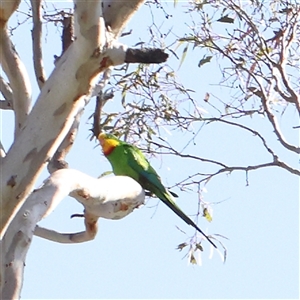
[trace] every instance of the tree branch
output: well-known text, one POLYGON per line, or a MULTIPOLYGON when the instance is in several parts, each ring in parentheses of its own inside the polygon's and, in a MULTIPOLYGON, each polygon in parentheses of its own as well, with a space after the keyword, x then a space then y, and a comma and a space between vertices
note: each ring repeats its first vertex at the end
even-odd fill
POLYGON ((42 51, 42 33, 41 10, 41 0, 31 0, 32 12, 33 23, 32 36, 33 55, 34 69, 38 85, 40 89, 42 88, 46 80, 46 76, 45 71, 43 66, 42 51))
POLYGON ((143 4, 144 0, 129 0, 125 1, 113 0, 103 0, 103 14, 105 21, 106 26, 107 26, 113 35, 115 39, 117 37, 121 34, 122 30, 133 15, 139 8, 143 4))
POLYGON ((283 92, 281 87, 279 87, 279 78, 275 73, 274 75, 276 82, 276 90, 285 101, 295 104, 300 115, 300 98, 298 94, 292 87, 288 79, 286 72, 287 59, 289 56, 289 52, 292 45, 296 38, 297 23, 297 18, 295 18, 295 14, 287 24, 287 26, 283 32, 282 30, 281 43, 281 50, 279 54, 279 63, 273 63, 273 65, 279 72, 281 80, 286 90, 289 94, 289 97, 283 92))
POLYGON ((175 149, 173 147, 160 144, 153 141, 151 141, 151 144, 153 144, 161 148, 165 149, 169 151, 167 154, 171 154, 184 158, 194 159, 199 160, 206 163, 211 163, 222 167, 224 168, 228 167, 226 165, 220 162, 218 162, 214 160, 204 158, 188 154, 184 154, 179 152, 175 149))
POLYGON ((0 78, 0 91, 4 97, 5 98, 6 106, 9 107, 11 108, 9 109, 13 109, 13 94, 11 88, 5 81, 1 75, 0 78))
MULTIPOLYGON (((217 175, 225 172, 242 171, 248 172, 249 171, 263 168, 273 166, 281 167, 282 168, 293 174, 300 176, 300 170, 291 167, 285 163, 281 161, 275 153, 267 146, 266 142, 262 136, 259 133, 258 136, 263 143, 268 152, 272 155, 273 161, 266 163, 254 165, 246 166, 247 167, 241 166, 228 166, 218 161, 209 159, 187 154, 180 153, 175 149, 173 147, 164 145, 151 141, 150 142, 155 145, 161 148, 168 150, 166 153, 158 152, 160 154, 170 154, 178 156, 184 158, 188 158, 198 160, 206 163, 210 163, 214 165, 221 166, 219 170, 214 173, 197 173, 197 175, 207 176, 199 182, 205 181, 217 175)), ((240 127, 255 134, 256 131, 253 130, 240 124, 236 124, 228 121, 222 120, 225 123, 236 126, 240 127)), ((154 151, 151 152, 154 153, 154 151)))
MULTIPOLYGON (((103 92, 104 88, 107 84, 108 83, 111 76, 112 70, 111 66, 110 68, 106 69, 103 73, 102 77, 99 81, 95 86, 93 91, 93 95, 91 96, 97 96, 101 93, 102 93, 103 97, 105 93, 103 92)), ((106 99, 106 101, 112 98, 113 97, 109 97, 109 99, 106 99)), ((109 93, 110 95, 112 94, 110 93, 109 93)), ((102 107, 104 105, 103 103, 102 107)))
MULTIPOLYGON (((83 108, 90 98, 92 89, 99 74, 108 68, 125 62, 126 46, 116 43, 111 37, 107 39, 105 25, 102 16, 101 1, 84 1, 76 0, 74 14, 74 31, 76 39, 58 61, 53 72, 44 85, 29 118, 8 153, 3 163, 1 182, 0 188, 2 192, 2 205, 3 209, 0 218, 1 231, 0 237, 2 237, 8 225, 31 191, 36 180, 44 167, 53 156, 59 146, 69 131, 78 113, 83 108)), ((120 2, 126 6, 127 15, 129 15, 129 7, 126 2, 120 2)), ((121 9, 117 14, 123 14, 121 9)), ((123 22, 128 20, 123 18, 123 22)))
POLYGON ((147 63, 145 64, 153 63, 161 63, 166 61, 168 57, 168 53, 167 55, 162 49, 151 49, 147 48, 139 49, 134 49, 130 48, 126 50, 125 62, 128 63, 147 63))
POLYGON ((31 87, 29 77, 25 68, 12 44, 7 31, 6 27, 1 29, 0 30, 0 60, 3 70, 7 76, 13 93, 13 104, 15 116, 15 138, 19 133, 20 129, 24 124, 30 111, 31 107, 31 87))
POLYGON ((104 56, 101 52, 106 41, 104 32, 105 28, 101 15, 100 3, 93 1, 86 2, 78 1, 75 11, 75 33, 77 38, 59 60, 55 69, 45 84, 26 124, 23 128, 19 136, 10 149, 3 163, 1 182, 2 197, 1 202, 2 212, 0 216, 1 234, 2 238, 8 225, 31 191, 35 182, 48 160, 52 157, 71 127, 77 114, 84 106, 95 76, 101 71, 99 67, 104 56), (11 178, 16 179, 12 187, 11 183, 11 178))
MULTIPOLYGON (((221 168, 215 172, 213 173, 196 173, 181 181, 176 183, 174 186, 186 186, 190 185, 197 184, 199 185, 200 183, 207 182, 216 176, 225 173, 231 173, 235 171, 242 171, 246 172, 247 175, 249 171, 252 171, 270 167, 279 167, 288 171, 289 172, 298 176, 300 176, 300 170, 295 169, 291 167, 285 163, 279 160, 255 165, 245 166, 227 166, 223 168, 221 168), (202 176, 203 178, 199 180, 191 179, 198 176, 202 176), (186 182, 190 180, 192 180, 191 182, 186 182)), ((248 175, 246 178, 247 186, 248 184, 248 175)))
POLYGON ((56 152, 50 161, 47 167, 50 174, 60 169, 63 169, 68 168, 68 164, 66 161, 66 157, 69 152, 71 149, 75 140, 79 129, 80 121, 82 115, 84 111, 82 108, 75 117, 74 121, 68 133, 58 148, 56 152))
POLYGON ((209 122, 221 122, 229 125, 238 127, 251 133, 255 136, 259 138, 262 143, 267 151, 271 154, 274 160, 278 159, 278 157, 275 153, 268 145, 265 139, 259 132, 248 127, 242 124, 237 123, 220 118, 204 118, 201 120, 209 122))
POLYGON ((5 1, 1 1, 1 5, 0 24, 0 30, 1 30, 6 27, 7 22, 12 14, 16 11, 21 1, 22 0, 9 0, 5 1))
POLYGON ((261 98, 260 96, 264 109, 264 110, 269 120, 280 143, 287 149, 298 154, 300 154, 300 148, 288 143, 285 139, 282 133, 278 124, 276 116, 272 113, 270 108, 268 99, 262 86, 259 82, 261 94, 261 98))
POLYGON ((72 44, 74 35, 73 28, 73 17, 71 16, 66 17, 64 16, 62 23, 63 23, 62 42, 62 53, 64 53, 69 47, 72 44))
POLYGON ((268 167, 275 166, 280 167, 288 171, 293 174, 300 176, 300 170, 294 169, 289 166, 286 164, 278 160, 267 163, 247 166, 246 167, 240 166, 232 166, 230 167, 228 166, 224 168, 220 169, 216 172, 212 174, 209 174, 207 178, 201 180, 200 182, 206 181, 206 180, 215 176, 222 173, 230 173, 234 171, 244 171, 247 173, 250 171, 256 170, 268 167))
POLYGON ((86 230, 81 232, 73 233, 60 233, 56 231, 37 226, 35 227, 34 234, 36 236, 59 243, 81 243, 93 240, 95 237, 98 229, 97 224, 98 217, 91 215, 87 216, 86 212, 84 216, 85 218, 85 226, 86 230))
MULTIPOLYGON (((78 171, 69 169, 65 169, 53 173, 44 183, 42 187, 32 192, 10 225, 4 237, 0 244, 1 253, 3 253, 3 261, 0 263, 5 266, 2 270, 1 279, 2 286, 1 299, 19 299, 23 278, 23 270, 25 263, 26 254, 29 248, 36 225, 40 221, 42 217, 49 215, 62 199, 69 195, 75 198, 84 206, 86 231, 78 234, 73 234, 70 242, 82 242, 94 238, 97 231, 97 219, 101 217, 114 220, 123 218, 129 214, 136 208, 143 204, 145 195, 141 186, 134 180, 125 176, 104 177, 96 179, 78 171)), ((46 237, 50 235, 50 239, 60 242, 67 240, 67 236, 58 234, 52 231, 36 228, 35 234, 46 237)))
MULTIPOLYGON (((270 122, 279 141, 285 148, 298 154, 300 153, 300 148, 288 143, 285 139, 281 131, 276 118, 274 114, 271 111, 267 94, 261 82, 260 78, 257 77, 256 74, 242 65, 239 65, 239 68, 242 70, 252 78, 258 86, 259 90, 257 94, 260 98, 265 112, 270 122)), ((233 64, 233 65, 237 65, 237 63, 230 55, 226 53, 216 44, 212 41, 211 40, 212 48, 214 49, 221 53, 230 60, 233 64)))
POLYGON ((8 101, 6 100, 0 100, 0 109, 5 110, 13 110, 12 104, 8 101))

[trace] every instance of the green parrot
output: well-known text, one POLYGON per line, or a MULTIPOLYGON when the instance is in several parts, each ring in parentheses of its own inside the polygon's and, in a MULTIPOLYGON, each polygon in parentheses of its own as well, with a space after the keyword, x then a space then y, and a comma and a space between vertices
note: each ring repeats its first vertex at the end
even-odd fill
POLYGON ((98 139, 102 147, 103 153, 112 165, 112 168, 115 175, 125 175, 130 177, 137 181, 144 189, 154 194, 172 210, 183 220, 197 230, 216 248, 216 246, 206 235, 175 203, 169 191, 164 187, 158 174, 153 168, 140 150, 136 147, 120 140, 112 134, 100 133, 98 139))

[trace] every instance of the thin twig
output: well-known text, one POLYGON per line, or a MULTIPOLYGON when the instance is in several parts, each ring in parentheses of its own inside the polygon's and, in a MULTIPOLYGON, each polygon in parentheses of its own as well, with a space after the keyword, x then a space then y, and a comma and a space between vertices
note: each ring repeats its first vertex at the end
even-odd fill
POLYGON ((169 152, 164 154, 171 154, 184 158, 194 159, 199 160, 203 162, 210 163, 220 166, 224 168, 227 168, 227 166, 223 163, 213 160, 200 157, 188 154, 184 154, 179 152, 175 149, 173 147, 160 144, 153 141, 149 141, 150 143, 155 145, 161 148, 168 150, 169 152))
POLYGON ((257 131, 250 128, 242 124, 237 123, 233 122, 220 118, 204 118, 201 120, 209 122, 221 122, 230 125, 238 127, 250 132, 255 136, 259 138, 268 152, 272 155, 274 160, 278 158, 278 157, 274 152, 268 145, 265 138, 257 131))
POLYGON ((94 136, 97 138, 101 131, 100 125, 101 113, 102 110, 105 104, 108 100, 113 98, 114 95, 113 92, 103 92, 103 90, 106 85, 109 81, 112 72, 112 68, 108 68, 103 74, 102 78, 99 82, 95 87, 93 93, 95 95, 97 95, 96 100, 96 104, 93 119, 93 126, 92 130, 93 134, 93 138, 94 136))
MULTIPOLYGON (((219 170, 214 173, 198 173, 195 175, 206 176, 199 181, 200 183, 210 179, 212 177, 222 173, 230 173, 234 171, 243 171, 247 172, 263 168, 274 166, 280 167, 284 169, 293 174, 300 176, 300 170, 293 168, 284 162, 282 162, 274 152, 270 149, 266 143, 265 139, 259 134, 258 137, 260 138, 268 152, 272 155, 273 161, 261 164, 246 166, 228 166, 218 161, 187 154, 183 154, 179 152, 171 146, 167 146, 151 141, 150 143, 155 145, 161 148, 168 150, 169 151, 164 153, 160 151, 161 152, 156 152, 162 154, 170 154, 178 156, 184 158, 189 158, 212 164, 222 166, 219 170)), ((255 135, 255 131, 249 128, 245 127, 241 125, 242 128, 251 132, 255 135)), ((185 181, 192 178, 194 176, 189 176, 185 181)), ((152 151, 152 153, 156 153, 155 151, 152 151)), ((233 125, 229 122, 228 124, 233 125)))
MULTIPOLYGON (((285 139, 281 131, 276 118, 274 114, 270 110, 268 97, 266 91, 261 82, 257 77, 255 73, 252 72, 248 69, 242 65, 238 67, 245 72, 251 77, 252 77, 256 84, 258 85, 259 89, 259 95, 265 112, 270 122, 279 141, 285 148, 298 154, 300 153, 300 148, 288 143, 285 139)), ((212 47, 212 48, 216 50, 226 57, 235 65, 236 61, 228 54, 215 43, 216 42, 211 41, 212 47)))
MULTIPOLYGON (((282 168, 295 175, 300 176, 300 170, 295 169, 291 167, 285 163, 279 160, 278 160, 270 162, 256 165, 244 166, 229 166, 222 168, 217 171, 213 173, 196 173, 186 178, 179 182, 178 182, 173 186, 171 187, 178 186, 187 186, 196 184, 198 185, 204 182, 206 183, 209 180, 218 175, 225 173, 231 173, 235 171, 242 171, 246 172, 246 176, 247 176, 248 172, 250 171, 257 170, 270 167, 278 167, 282 168), (196 177, 197 177, 200 176, 204 178, 197 180, 196 177), (196 178, 193 180, 191 179, 196 178)), ((248 186, 248 177, 246 177, 246 178, 247 184, 248 186)))
POLYGON ((275 133, 280 143, 287 149, 298 154, 300 154, 300 148, 288 143, 283 135, 281 131, 276 117, 271 111, 269 104, 269 102, 266 96, 262 86, 260 86, 262 93, 261 99, 264 109, 265 112, 268 118, 268 119, 273 127, 275 133))

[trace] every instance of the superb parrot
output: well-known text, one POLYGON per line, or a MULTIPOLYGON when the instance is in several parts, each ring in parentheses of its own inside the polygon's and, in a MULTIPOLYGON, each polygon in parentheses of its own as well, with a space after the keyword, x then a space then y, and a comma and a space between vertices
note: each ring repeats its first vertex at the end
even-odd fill
POLYGON ((197 230, 216 248, 216 246, 196 224, 177 206, 168 190, 163 185, 160 178, 141 151, 136 147, 120 140, 112 134, 100 133, 98 139, 102 147, 103 153, 112 165, 112 168, 115 175, 125 175, 130 177, 137 181, 144 189, 149 191, 157 196, 161 200, 183 220, 197 230))

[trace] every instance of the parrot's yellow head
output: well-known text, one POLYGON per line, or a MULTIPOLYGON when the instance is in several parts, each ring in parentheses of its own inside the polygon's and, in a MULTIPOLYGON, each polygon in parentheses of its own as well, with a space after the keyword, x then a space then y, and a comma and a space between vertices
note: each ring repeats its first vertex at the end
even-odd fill
POLYGON ((109 155, 119 144, 120 146, 120 140, 119 140, 113 135, 104 133, 100 133, 98 136, 98 139, 102 147, 103 153, 105 156, 109 155))

